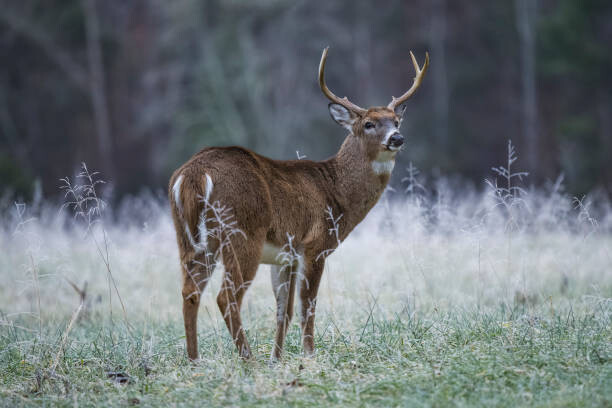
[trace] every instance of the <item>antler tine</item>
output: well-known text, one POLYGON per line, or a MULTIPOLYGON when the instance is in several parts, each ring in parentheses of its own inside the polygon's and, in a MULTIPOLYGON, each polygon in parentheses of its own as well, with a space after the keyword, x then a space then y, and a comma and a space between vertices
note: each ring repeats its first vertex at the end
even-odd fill
POLYGON ((338 97, 330 91, 326 85, 325 81, 324 76, 325 65, 329 47, 326 47, 323 51, 319 67, 318 78, 320 87, 325 96, 333 102, 339 104, 352 111, 358 114, 363 115, 367 110, 360 107, 356 105, 349 101, 347 97, 341 98, 338 97))
POLYGON ((410 54, 416 74, 412 87, 408 91, 398 98, 392 96, 392 101, 389 103, 388 108, 393 109, 402 104, 414 94, 419 87, 424 77, 429 65, 429 54, 427 51, 423 68, 420 68, 418 63, 412 51, 410 51, 410 54))

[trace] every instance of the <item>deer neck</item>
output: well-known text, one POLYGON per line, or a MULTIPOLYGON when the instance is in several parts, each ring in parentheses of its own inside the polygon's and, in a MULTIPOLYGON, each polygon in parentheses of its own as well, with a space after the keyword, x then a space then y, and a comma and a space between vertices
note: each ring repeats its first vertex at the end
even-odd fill
POLYGON ((346 228, 342 231, 345 236, 363 219, 380 198, 388 183, 394 164, 394 156, 382 154, 374 155, 369 154, 363 141, 350 135, 345 141, 336 155, 330 160, 334 167, 338 177, 334 181, 335 201, 340 204, 343 215, 343 220, 346 224, 346 228))

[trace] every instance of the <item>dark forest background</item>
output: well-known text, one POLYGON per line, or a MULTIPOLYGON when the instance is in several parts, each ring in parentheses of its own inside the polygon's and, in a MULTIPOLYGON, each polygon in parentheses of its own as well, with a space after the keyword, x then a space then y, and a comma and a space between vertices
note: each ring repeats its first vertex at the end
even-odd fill
POLYGON ((413 50, 421 64, 428 49, 432 65, 418 93, 410 100, 402 129, 409 142, 393 177, 397 184, 410 160, 430 176, 456 176, 479 183, 491 173, 491 166, 503 163, 508 138, 518 147, 520 169, 530 172, 529 183, 539 184, 563 174, 568 190, 575 195, 599 188, 612 192, 612 2, 608 0, 427 0, 370 2, 340 1, 136 0, 3 0, 0 14, 0 190, 28 200, 37 184, 45 196, 59 195, 58 178, 73 174, 83 160, 113 182, 115 197, 164 187, 172 171, 200 148, 211 145, 241 144, 273 158, 294 159, 297 151, 311 159, 323 159, 335 153, 346 133, 329 118, 326 99, 317 86, 316 75, 322 48, 331 46, 327 69, 327 83, 334 92, 363 106, 384 105, 411 85, 414 74, 408 51, 413 50))

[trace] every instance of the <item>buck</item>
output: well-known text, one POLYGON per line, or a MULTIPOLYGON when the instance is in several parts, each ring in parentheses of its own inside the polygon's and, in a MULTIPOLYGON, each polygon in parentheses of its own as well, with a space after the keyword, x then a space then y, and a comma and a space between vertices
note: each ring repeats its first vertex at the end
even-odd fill
POLYGON ((217 303, 240 356, 247 359, 252 356, 240 315, 243 298, 260 264, 269 264, 277 311, 276 334, 272 360, 280 359, 284 341, 293 313, 294 294, 297 290, 299 297, 303 348, 306 355, 314 352, 314 328, 317 294, 326 258, 364 218, 379 199, 389 181, 397 153, 401 150, 404 140, 399 130, 405 108, 404 102, 412 96, 421 84, 429 64, 428 53, 422 69, 410 51, 416 75, 410 89, 384 107, 361 108, 345 98, 339 98, 328 89, 324 76, 328 48, 324 48, 317 76, 322 93, 330 100, 329 111, 333 119, 349 132, 336 155, 321 162, 302 160, 279 161, 267 158, 240 146, 204 148, 174 172, 169 183, 169 199, 176 232, 182 270, 183 313, 188 357, 193 360, 198 359, 197 338, 197 317, 201 294, 210 278, 218 259, 222 260, 225 270, 217 303), (336 234, 328 233, 331 227, 336 234))

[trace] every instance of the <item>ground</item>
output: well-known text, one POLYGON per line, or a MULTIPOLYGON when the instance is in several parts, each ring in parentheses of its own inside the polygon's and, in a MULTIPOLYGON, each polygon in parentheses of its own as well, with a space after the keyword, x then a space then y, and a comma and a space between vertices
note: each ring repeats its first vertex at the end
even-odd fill
POLYGON ((293 321, 282 362, 268 364, 274 337, 275 315, 268 267, 262 266, 246 298, 243 313, 255 359, 246 363, 238 358, 215 302, 221 275, 219 269, 204 295, 199 318, 199 348, 202 360, 194 364, 186 359, 182 321, 178 256, 170 219, 164 201, 142 198, 132 203, 132 210, 86 228, 49 209, 38 209, 37 219, 28 219, 28 211, 7 215, 0 241, 0 404, 5 406, 40 405, 75 406, 255 406, 577 406, 612 406, 612 332, 610 322, 612 289, 610 216, 603 210, 596 223, 590 213, 541 194, 532 193, 529 220, 499 213, 484 197, 462 198, 426 207, 420 201, 382 202, 327 262, 319 298, 314 357, 302 356, 299 325, 293 321), (80 298, 69 282, 80 288, 87 282, 84 308, 75 315, 80 298))

